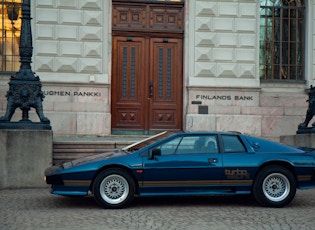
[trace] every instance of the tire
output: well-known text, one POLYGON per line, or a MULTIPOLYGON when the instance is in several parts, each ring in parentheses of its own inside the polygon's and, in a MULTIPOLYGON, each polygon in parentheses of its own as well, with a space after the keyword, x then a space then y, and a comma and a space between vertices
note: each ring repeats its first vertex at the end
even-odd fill
POLYGON ((258 174, 254 182, 253 187, 253 193, 254 197, 258 203, 264 206, 273 207, 278 207, 276 208, 282 207, 288 204, 292 201, 295 196, 296 192, 296 187, 297 187, 295 178, 293 174, 286 168, 282 166, 269 166, 262 169, 258 174))
POLYGON ((98 204, 104 208, 124 208, 133 200, 135 191, 135 183, 133 179, 125 170, 121 169, 109 169, 100 173, 95 179, 93 185, 92 190, 94 194, 94 198, 98 204))

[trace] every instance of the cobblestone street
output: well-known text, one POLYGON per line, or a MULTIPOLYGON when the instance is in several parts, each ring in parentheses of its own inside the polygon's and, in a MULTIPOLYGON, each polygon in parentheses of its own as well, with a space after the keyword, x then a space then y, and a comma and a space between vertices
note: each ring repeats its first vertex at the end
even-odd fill
POLYGON ((21 189, 19 190, 0 190, 0 230, 25 229, 47 229, 86 230, 110 229, 114 230, 123 229, 166 229, 170 230, 177 229, 195 229, 199 230, 208 229, 282 229, 315 229, 315 189, 307 190, 298 190, 295 198, 290 205, 280 209, 259 207, 250 196, 220 196, 198 197, 170 197, 148 198, 136 198, 129 208, 118 210, 111 210, 101 209, 94 201, 93 197, 81 198, 68 198, 49 194, 48 189, 21 189))

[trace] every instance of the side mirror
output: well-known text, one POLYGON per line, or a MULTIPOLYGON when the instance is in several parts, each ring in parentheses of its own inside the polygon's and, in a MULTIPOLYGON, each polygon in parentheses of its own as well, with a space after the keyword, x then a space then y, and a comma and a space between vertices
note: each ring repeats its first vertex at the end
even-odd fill
POLYGON ((155 158, 155 156, 161 156, 161 150, 159 149, 153 149, 151 154, 152 154, 150 158, 151 160, 155 158))
POLYGON ((256 150, 260 149, 261 145, 257 142, 253 142, 252 141, 251 146, 256 150))

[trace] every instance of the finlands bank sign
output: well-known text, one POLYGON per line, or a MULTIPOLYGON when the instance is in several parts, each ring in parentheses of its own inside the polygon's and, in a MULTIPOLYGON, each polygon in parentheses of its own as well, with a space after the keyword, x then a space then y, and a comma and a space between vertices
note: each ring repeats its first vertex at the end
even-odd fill
POLYGON ((237 95, 234 96, 230 95, 196 95, 196 100, 216 100, 229 101, 233 100, 244 101, 253 101, 253 96, 237 95))

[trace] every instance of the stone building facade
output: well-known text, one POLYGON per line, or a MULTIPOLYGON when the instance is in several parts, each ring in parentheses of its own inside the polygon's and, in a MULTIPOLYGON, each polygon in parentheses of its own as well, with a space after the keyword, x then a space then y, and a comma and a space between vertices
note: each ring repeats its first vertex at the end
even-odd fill
MULTIPOLYGON (((182 2, 183 8, 182 59, 182 86, 181 129, 187 131, 204 131, 208 130, 227 131, 237 131, 278 141, 281 135, 295 134, 298 124, 304 120, 307 107, 307 90, 314 84, 315 50, 315 1, 305 0, 305 40, 304 45, 305 53, 304 80, 261 80, 260 75, 260 0, 187 0, 182 2)), ((40 76, 45 96, 43 103, 45 114, 50 119, 55 136, 102 136, 112 134, 112 91, 117 90, 111 86, 114 78, 112 74, 113 52, 113 3, 120 1, 87 0, 36 0, 32 2, 33 56, 33 70, 40 76)), ((0 74, 0 108, 3 114, 6 106, 5 94, 8 87, 9 75, 0 74)), ((152 1, 137 1, 143 4, 159 4, 152 1)), ((18 120, 20 116, 18 110, 13 119, 18 120)), ((35 114, 31 112, 31 119, 37 119, 35 114)), ((163 1, 157 1, 161 4, 167 4, 163 1)))

